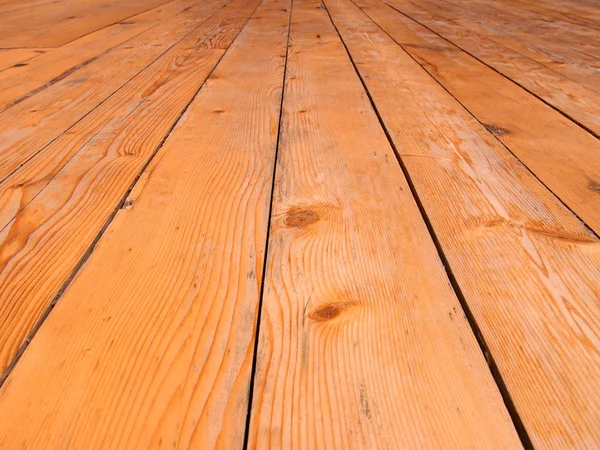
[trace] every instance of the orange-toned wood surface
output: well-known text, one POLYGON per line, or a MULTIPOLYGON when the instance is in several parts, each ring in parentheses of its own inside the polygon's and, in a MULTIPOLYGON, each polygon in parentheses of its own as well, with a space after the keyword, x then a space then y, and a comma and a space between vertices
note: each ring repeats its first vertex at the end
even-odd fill
POLYGON ((111 24, 124 20, 139 13, 174 0, 129 0, 124 2, 117 0, 82 0, 76 1, 59 0, 51 1, 34 2, 30 5, 22 5, 18 8, 2 11, 2 26, 0 30, 0 48, 35 47, 58 47, 78 38, 111 24))
POLYGON ((250 442, 250 447, 298 448, 305 444, 349 449, 355 443, 374 448, 393 448, 402 440, 409 447, 460 448, 474 447, 484 440, 497 448, 520 448, 518 438, 474 336, 450 286, 437 252, 391 147, 325 9, 315 0, 294 0, 283 115, 260 328, 250 442))
POLYGON ((423 69, 349 0, 325 0, 333 18, 361 74, 411 180, 458 286, 490 351, 534 446, 543 446, 551 443, 572 446, 581 441, 593 442, 600 439, 595 423, 598 418, 595 406, 599 401, 600 361, 594 341, 595 329, 600 322, 600 241, 498 141, 490 131, 473 117, 431 77, 424 77, 423 69), (564 360, 579 361, 576 365, 565 366, 564 360), (570 343, 565 348, 556 343, 563 339, 570 343), (560 415, 546 414, 552 410, 561 411, 560 415))
POLYGON ((592 0, 245 0, 0 0, 0 448, 7 448, 260 448, 596 448, 600 446, 600 118, 600 5, 592 0))

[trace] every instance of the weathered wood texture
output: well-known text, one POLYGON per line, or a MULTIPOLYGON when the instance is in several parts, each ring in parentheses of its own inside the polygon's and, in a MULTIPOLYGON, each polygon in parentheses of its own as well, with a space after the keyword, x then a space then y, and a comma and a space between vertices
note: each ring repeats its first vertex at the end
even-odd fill
MULTIPOLYGON (((0 72, 0 109, 52 84, 93 61, 111 49, 133 38, 143 32, 180 13, 185 9, 199 3, 198 0, 176 0, 89 34, 56 49, 50 49, 44 54, 27 61, 23 65, 15 66, 0 72)), ((135 45, 140 45, 140 41, 134 42, 135 45)), ((31 51, 27 49, 18 51, 31 51)))
POLYGON ((207 0, 196 8, 192 8, 155 27, 132 40, 119 46, 86 66, 64 78, 36 95, 29 97, 0 113, 0 134, 4 138, 0 142, 0 179, 4 179, 42 149, 68 130, 91 111, 120 89, 125 83, 145 69, 154 61, 201 25, 222 7, 222 0, 207 0))
POLYGON ((258 351, 250 441, 250 448, 398 448, 399 443, 406 448, 469 448, 485 440, 491 447, 516 448, 521 446, 481 352, 451 288, 428 232, 384 133, 327 14, 317 1, 294 0, 284 105, 258 351))
POLYGON ((21 47, 58 47, 91 32, 168 2, 170 0, 129 0, 125 1, 115 0, 81 0, 75 1, 60 0, 51 2, 41 2, 37 5, 30 5, 25 8, 14 9, 2 13, 2 26, 0 30, 0 48, 21 47))
POLYGON ((454 276, 479 327, 534 446, 542 448, 585 446, 600 441, 600 431, 596 425, 600 419, 600 359, 598 333, 600 326, 600 241, 468 113, 416 63, 349 0, 327 0, 326 4, 348 47, 406 168, 454 276))
POLYGON ((589 0, 0 0, 0 448, 446 448, 598 448, 600 444, 600 79, 600 3, 589 0))
POLYGON ((409 0, 385 0, 388 4, 433 30, 461 48, 467 51, 499 72, 518 83, 595 133, 600 136, 600 94, 589 88, 500 43, 478 31, 462 25, 454 15, 446 17, 428 9, 430 4, 423 2, 413 3, 409 0))
POLYGON ((7 69, 16 65, 19 67, 25 66, 30 59, 45 53, 49 49, 36 48, 34 49, 8 49, 0 50, 0 74, 7 69))
POLYGON ((412 20, 390 8, 378 0, 355 0, 355 4, 360 8, 412 56, 500 141, 505 145, 547 186, 599 235, 600 229, 600 141, 586 131, 490 68, 412 20))
POLYGON ((273 0, 265 0, 207 81, 128 200, 128 206, 119 212, 88 262, 40 330, 0 392, 0 445, 9 448, 46 446, 55 448, 66 442, 72 448, 139 448, 162 447, 205 448, 241 448, 244 436, 255 327, 264 254, 289 23, 289 4, 273 0), (66 363, 77 359, 77 366, 66 363))
POLYGON ((224 8, 180 42, 127 84, 116 94, 42 151, 0 185, 0 246, 2 270, 0 276, 0 356, 3 370, 34 325, 86 253, 129 189, 222 55, 243 26, 256 5, 238 0, 224 8))

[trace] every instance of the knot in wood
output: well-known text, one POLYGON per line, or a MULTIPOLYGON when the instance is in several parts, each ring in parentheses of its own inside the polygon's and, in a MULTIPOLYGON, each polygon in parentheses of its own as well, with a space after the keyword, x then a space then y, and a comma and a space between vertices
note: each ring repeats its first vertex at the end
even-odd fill
POLYGON ((291 227, 296 227, 298 228, 310 225, 318 221, 319 217, 316 213, 310 210, 301 210, 297 211, 291 212, 284 218, 284 224, 291 227))

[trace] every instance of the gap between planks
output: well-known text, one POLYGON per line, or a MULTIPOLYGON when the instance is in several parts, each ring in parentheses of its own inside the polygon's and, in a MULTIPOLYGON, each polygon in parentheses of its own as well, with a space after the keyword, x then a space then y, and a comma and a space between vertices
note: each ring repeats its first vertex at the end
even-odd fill
MULTIPOLYGON (((414 171, 414 181, 449 259, 480 325, 496 354, 498 362, 532 438, 539 442, 594 435, 593 418, 583 412, 594 405, 593 380, 582 384, 580 390, 588 389, 586 395, 569 389, 585 372, 588 378, 595 375, 594 352, 587 352, 588 340, 563 322, 570 317, 549 308, 571 301, 584 322, 598 320, 593 299, 597 288, 594 278, 597 265, 589 263, 596 253, 598 239, 511 155, 472 117, 451 107, 453 100, 437 83, 425 76, 422 87, 416 80, 423 76, 421 68, 392 40, 353 7, 351 12, 343 7, 339 1, 331 0, 332 6, 357 58, 359 71, 367 76, 365 83, 374 89, 373 95, 394 140, 403 146, 402 157, 410 171, 414 171), (433 102, 428 106, 447 120, 456 115, 456 134, 446 127, 451 139, 446 146, 422 147, 422 155, 435 158, 418 158, 409 151, 414 143, 413 128, 421 122, 405 116, 409 111, 415 118, 424 112, 419 99, 425 94, 424 89, 434 92, 440 106, 433 102), (469 193, 468 182, 457 180, 458 189, 467 194, 470 201, 494 201, 491 210, 483 204, 458 215, 450 206, 460 207, 452 193, 453 183, 447 165, 460 173, 462 164, 470 170, 482 164, 483 173, 475 177, 484 189, 475 188, 469 193), (567 333, 580 344, 565 351, 551 344, 553 336, 541 336, 550 332, 544 321, 529 320, 532 308, 557 322, 554 328, 567 333), (565 410, 564 419, 554 420, 552 416, 537 413, 541 400, 549 405, 578 403, 579 407, 565 410), (529 309, 504 311, 493 296, 494 291, 507 300, 527 299, 529 309), (519 366, 513 354, 506 352, 505 341, 519 356, 531 358, 534 351, 540 364, 551 361, 547 370, 537 370, 538 364, 519 366), (532 264, 519 236, 536 245, 544 270, 547 264, 550 275, 532 264), (536 388, 536 398, 530 397, 530 389, 523 389, 521 371, 539 381, 544 388, 536 388), (579 359, 579 364, 565 370, 560 366, 553 367, 556 355, 579 359), (372 54, 386 61, 391 69, 388 76, 378 73, 372 54), (506 288, 486 290, 476 281, 489 279, 506 288), (515 234, 496 227, 498 217, 505 218, 499 223, 523 229, 515 234), (473 227, 481 233, 468 233, 470 221, 487 220, 492 224, 473 227), (449 231, 458 227, 467 231, 464 236, 473 239, 453 239, 449 231), (539 336, 521 344, 514 338, 520 333, 534 333, 539 336), (404 93, 407 98, 406 111, 396 109, 396 103, 404 93), (499 244, 511 246, 514 252, 489 252, 499 244), (548 379, 548 373, 564 377, 566 382, 556 384, 548 379), (489 186, 484 178, 488 165, 497 176, 491 176, 489 186), (545 290, 549 276, 561 281, 545 290), (427 175, 436 171, 441 180, 435 181, 427 175), (496 315, 495 322, 486 321, 486 314, 496 315), (460 154, 461 141, 470 154, 460 154), (519 287, 529 281, 535 284, 526 289, 519 287), (498 192, 498 196, 487 194, 489 187, 498 192), (350 23, 363 23, 362 31, 350 23), (501 261, 509 265, 507 270, 501 270, 501 261), (475 284, 469 281, 474 269, 475 284), (489 160, 485 151, 477 148, 489 149, 489 160), (447 195, 449 204, 440 199, 447 195), (549 394, 554 386, 557 395, 549 394), (470 254, 471 264, 464 258, 470 254), (407 122, 398 122, 398 115, 407 122), (404 86, 402 78, 409 79, 404 86), (365 44, 357 40, 360 35, 365 44), (410 93, 413 88, 418 96, 410 93)), ((434 125, 442 119, 430 120, 435 131, 419 134, 420 138, 446 141, 434 125)))
MULTIPOLYGON (((390 5, 383 0, 376 0, 388 7, 417 23, 446 41, 504 78, 512 82, 517 86, 543 103, 559 113, 591 135, 598 139, 598 136, 592 131, 568 116, 510 78, 504 75, 460 47, 414 19, 390 5)), ((355 3, 355 0, 350 0, 355 6, 365 14, 373 24, 393 41, 417 64, 429 75, 431 79, 442 88, 459 104, 481 125, 486 129, 489 127, 484 123, 456 96, 447 88, 419 61, 399 42, 381 26, 368 14, 363 12, 360 6, 355 3)), ((559 196, 518 156, 499 137, 496 133, 490 133, 494 139, 510 153, 514 158, 518 160, 529 173, 542 185, 569 211, 573 214, 590 233, 600 240, 600 235, 572 208, 559 196)), ((397 149, 394 147, 399 163, 403 166, 403 170, 406 170, 397 149)), ((383 128, 390 139, 389 134, 378 113, 377 113, 383 128)), ((361 77, 365 90, 368 92, 366 85, 361 77)), ((374 109, 376 109, 373 100, 372 102, 374 109)), ((415 191, 415 198, 418 198, 415 191)), ((411 188, 415 187, 411 183, 411 188)), ((432 236, 434 235, 432 227, 432 236)), ((372 99, 369 93, 369 98, 372 99)), ((423 210, 424 217, 426 217, 423 210)), ((350 58, 352 58, 348 52, 350 58)))
MULTIPOLYGON (((447 276, 455 292, 472 331, 476 338, 483 356, 488 364, 491 373, 497 385, 510 416, 525 449, 533 449, 533 444, 517 411, 510 393, 498 369, 493 356, 478 325, 454 274, 427 213, 425 209, 409 172, 383 120, 371 94, 346 44, 324 1, 323 6, 332 24, 361 83, 380 125, 384 132, 389 144, 393 150, 397 161, 408 183, 412 195, 416 203, 444 267, 447 276)), ((387 35, 369 16, 365 14, 381 31, 387 35)), ((412 56, 399 44, 394 40, 413 60, 412 56)))
POLYGON ((447 42, 456 47, 500 75, 535 97, 542 102, 559 113, 563 116, 577 125, 596 138, 600 140, 600 135, 593 130, 592 129, 558 107, 548 101, 530 89, 524 86, 522 83, 515 80, 494 67, 456 43, 450 40, 423 23, 400 10, 393 5, 385 0, 381 0, 392 9, 425 28, 447 42))
POLYGON ((190 9, 198 6, 202 2, 193 2, 193 0, 173 0, 166 9, 163 5, 132 17, 136 20, 133 31, 129 29, 116 28, 114 34, 110 29, 122 24, 121 22, 102 29, 63 46, 52 50, 48 55, 37 56, 22 69, 14 66, 7 68, 5 73, 0 74, 0 112, 55 84, 72 73, 84 67, 113 50, 142 35, 190 9), (99 49, 96 48, 96 42, 103 42, 98 45, 99 49), (103 40, 108 40, 109 44, 105 45, 103 40), (120 40, 119 35, 124 35, 124 39, 120 40), (79 56, 78 52, 82 52, 85 56, 79 56), (159 19, 151 17, 154 13, 159 19), (22 80, 27 80, 26 85, 22 80), (19 88, 15 94, 15 88, 19 88))
POLYGON ((257 366, 257 352, 259 343, 260 329, 263 305, 265 280, 265 276, 267 269, 267 260, 269 252, 269 245, 272 227, 272 217, 276 176, 277 174, 277 164, 279 156, 280 143, 283 115, 283 107, 285 96, 285 91, 289 52, 291 28, 294 0, 290 0, 289 10, 288 31, 286 46, 285 60, 282 81, 282 90, 279 110, 278 127, 273 164, 272 178, 267 219, 267 227, 263 262, 262 281, 258 301, 256 324, 256 330, 254 339, 253 354, 249 388, 246 423, 244 434, 243 449, 248 449, 250 434, 250 428, 252 416, 252 408, 257 366))
MULTIPOLYGON (((137 76, 146 70, 160 58, 217 14, 220 10, 216 10, 208 15, 204 20, 188 32, 183 35, 166 48, 160 53, 152 57, 150 61, 127 79, 117 88, 100 101, 82 116, 69 125, 62 131, 40 147, 38 150, 33 152, 25 159, 8 173, 4 175, 0 182, 0 184, 10 177, 53 143, 59 139, 105 103, 121 90, 137 76)), ((87 61, 70 69, 39 89, 33 91, 2 109, 0 109, 0 114, 4 111, 37 93, 61 81, 78 70, 97 60, 114 49, 119 47, 129 41, 126 41, 87 61)), ((197 5, 203 2, 198 2, 197 5)))
MULTIPOLYGON (((168 131, 150 157, 144 164, 137 175, 124 194, 121 199, 99 231, 70 274, 62 284, 58 291, 48 306, 34 325, 17 352, 9 364, 0 376, 0 389, 17 364, 29 345, 64 293, 91 256, 97 244, 113 221, 119 211, 126 206, 128 199, 140 178, 159 153, 164 144, 189 107, 201 91, 206 82, 217 68, 219 64, 225 56, 243 29, 262 3, 262 0, 245 21, 244 25, 207 75, 204 81, 184 107, 177 118, 170 127, 168 131)), ((197 28, 216 14, 217 11, 200 24, 197 28)), ((192 30, 189 34, 183 37, 182 40, 194 31, 192 30)), ((140 73, 147 68, 146 66, 140 73)))

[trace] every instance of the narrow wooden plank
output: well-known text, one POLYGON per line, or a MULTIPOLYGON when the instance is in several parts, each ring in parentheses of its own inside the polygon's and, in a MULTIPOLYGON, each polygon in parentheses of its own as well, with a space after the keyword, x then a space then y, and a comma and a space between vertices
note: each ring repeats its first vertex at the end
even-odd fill
POLYGON ((130 0, 126 1, 114 0, 80 0, 76 2, 70 1, 62 1, 39 4, 33 7, 7 12, 0 16, 2 27, 0 27, 0 48, 19 47, 58 47, 94 31, 168 2, 170 0, 130 0))
POLYGON ((528 434, 536 448, 558 448, 593 447, 600 439, 600 430, 597 425, 600 419, 600 342, 597 331, 600 327, 600 242, 496 140, 404 52, 348 0, 327 0, 326 4, 352 55, 407 170, 454 277, 488 346, 528 434))
POLYGON ((487 365, 452 290, 421 215, 360 82, 327 15, 318 0, 294 0, 281 136, 276 178, 251 419, 250 448, 468 448, 484 443, 494 448, 520 448, 519 441, 487 365))
POLYGON ((70 75, 48 88, 0 113, 0 179, 3 179, 72 126, 165 52, 191 32, 222 7, 222 0, 208 0, 180 14, 111 51, 92 63, 70 75))
POLYGON ((386 0, 386 3, 434 31, 495 69, 537 95, 545 101, 594 132, 600 136, 600 94, 554 71, 531 59, 468 28, 461 27, 428 10, 420 8, 407 0, 386 0))
POLYGON ((4 370, 16 353, 26 337, 91 245, 147 162, 249 17, 258 3, 238 0, 218 13, 129 83, 116 95, 80 122, 73 132, 56 141, 10 178, 0 189, 0 211, 2 235, 0 241, 0 302, 0 370, 4 370))
POLYGON ((41 89, 56 80, 64 77, 97 58, 104 53, 183 11, 183 10, 196 4, 199 0, 176 0, 111 26, 90 34, 57 49, 52 50, 29 61, 24 66, 12 67, 0 73, 0 109, 1 109, 36 90, 41 89))
POLYGON ((580 127, 494 71, 422 26, 390 8, 378 0, 355 0, 356 4, 424 67, 440 83, 456 98, 527 166, 548 187, 598 234, 600 234, 600 157, 600 142, 580 127))
POLYGON ((14 49, 0 50, 0 72, 14 65, 18 64, 22 66, 24 62, 29 60, 35 57, 45 53, 47 49, 38 48, 34 49, 14 49))
POLYGON ((86 265, 41 328, 0 392, 0 447, 141 448, 168 447, 195 448, 241 448, 243 444, 259 291, 261 282, 289 20, 289 2, 264 0, 181 120, 134 191, 128 207, 119 212, 86 265))

